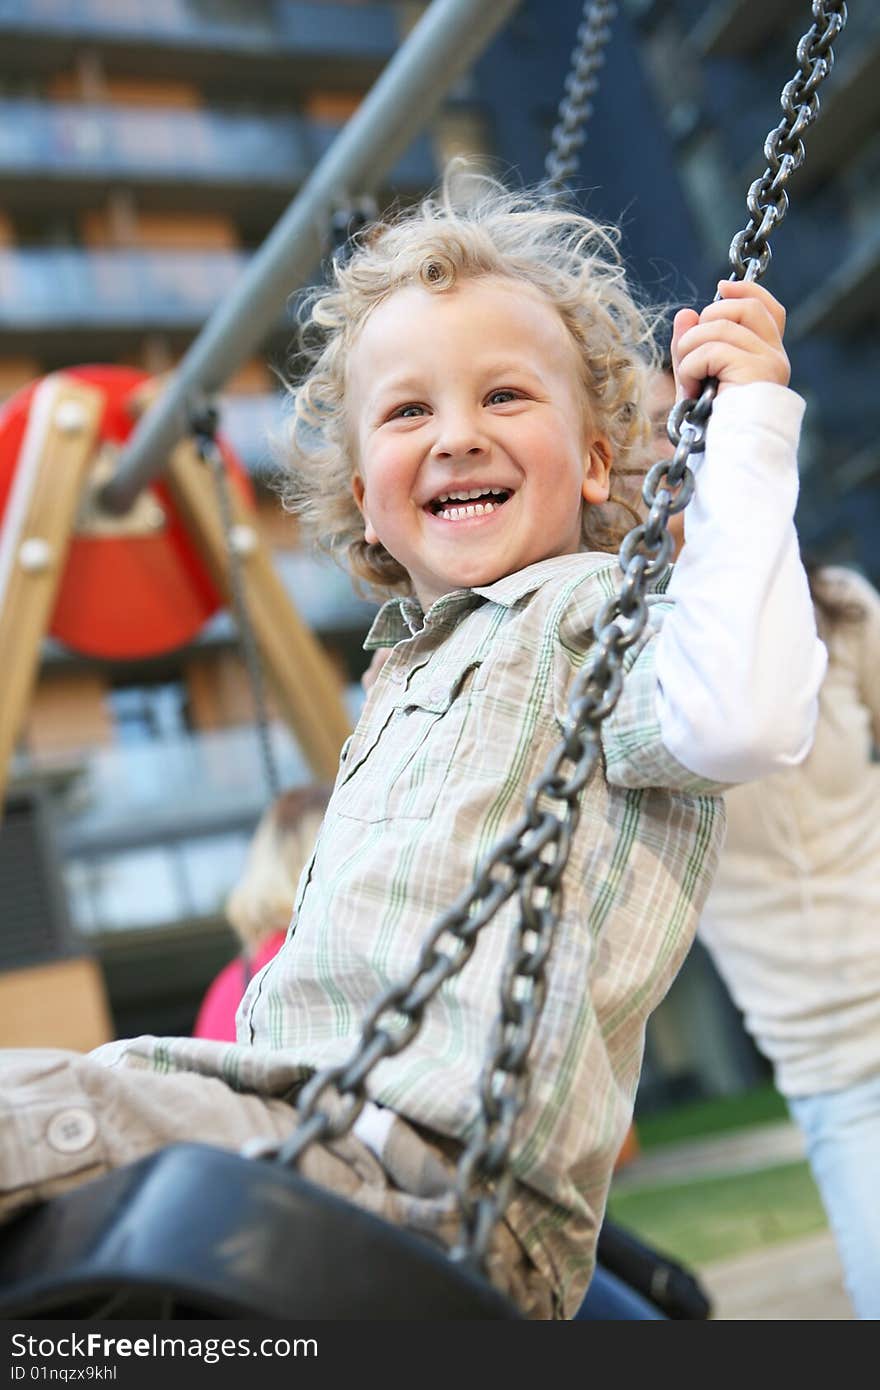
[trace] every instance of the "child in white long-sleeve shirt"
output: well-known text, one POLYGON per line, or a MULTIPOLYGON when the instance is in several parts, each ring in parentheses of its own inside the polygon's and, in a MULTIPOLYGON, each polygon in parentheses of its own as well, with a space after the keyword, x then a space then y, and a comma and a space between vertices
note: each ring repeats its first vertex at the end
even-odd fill
MULTIPOLYGON (((431 201, 372 231, 311 304, 316 358, 296 396, 291 448, 301 519, 360 576, 388 594, 367 643, 391 649, 347 748, 314 855, 302 878, 286 946, 252 983, 238 1016, 238 1046, 149 1038, 112 1046, 62 1069, 91 1110, 117 1161, 187 1135, 235 1146, 245 1134, 293 1126, 281 1099, 299 1079, 352 1054, 369 1001, 412 967, 429 926, 469 882, 488 849, 518 819, 527 789, 559 740, 573 678, 591 653, 593 619, 621 578, 602 513, 617 469, 644 444, 650 330, 627 288, 612 237, 578 214, 491 187, 466 207, 431 201), (172 1105, 201 1104, 198 1122, 149 1119, 126 1152, 117 1094, 132 1069, 172 1105)), ((572 1316, 588 1283, 614 1159, 631 1117, 646 1021, 684 958, 718 858, 723 786, 795 763, 808 752, 824 663, 792 523, 797 487, 796 448, 803 403, 789 391, 781 306, 758 285, 724 282, 716 304, 677 315, 672 352, 680 387, 692 394, 708 374, 720 382, 689 524, 688 548, 667 590, 650 596, 647 632, 628 654, 623 694, 602 730, 602 764, 587 786, 564 880, 564 912, 548 967, 546 1001, 531 1053, 532 1089, 513 1144, 514 1193, 488 1268, 529 1316, 572 1316)), ((517 909, 514 899, 482 934, 468 966, 442 988, 411 1046, 377 1066, 355 1136, 307 1154, 314 1178, 446 1244, 455 1237, 454 1163, 478 1113, 478 1078, 498 1004, 501 971, 517 909)), ((50 1183, 63 1185, 73 1170, 54 1155, 50 1183)), ((15 1141, 0 1146, 3 1167, 15 1141)))

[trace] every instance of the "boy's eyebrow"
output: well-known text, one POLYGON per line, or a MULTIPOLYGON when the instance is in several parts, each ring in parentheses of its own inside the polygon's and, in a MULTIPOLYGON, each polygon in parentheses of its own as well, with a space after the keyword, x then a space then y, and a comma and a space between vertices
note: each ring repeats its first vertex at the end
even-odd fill
POLYGON ((419 378, 412 374, 400 374, 380 381, 371 392, 367 402, 372 403, 387 394, 396 394, 400 392, 418 391, 424 385, 419 378))
POLYGON ((423 393, 423 384, 413 375, 402 375, 379 383, 368 393, 364 405, 364 410, 368 416, 373 416, 384 407, 388 400, 410 395, 416 396, 423 393))
POLYGON ((544 380, 540 362, 535 363, 512 359, 500 359, 496 361, 487 363, 484 369, 484 374, 488 377, 494 377, 502 380, 508 376, 519 377, 524 377, 543 384, 544 380))
MULTIPOLYGON (((367 404, 371 410, 386 395, 406 394, 411 391, 417 394, 425 389, 423 379, 410 373, 402 373, 379 382, 368 397, 367 404)), ((487 377, 502 377, 508 374, 528 375, 538 380, 542 379, 541 375, 540 364, 508 358, 490 360, 478 365, 479 375, 487 377)))

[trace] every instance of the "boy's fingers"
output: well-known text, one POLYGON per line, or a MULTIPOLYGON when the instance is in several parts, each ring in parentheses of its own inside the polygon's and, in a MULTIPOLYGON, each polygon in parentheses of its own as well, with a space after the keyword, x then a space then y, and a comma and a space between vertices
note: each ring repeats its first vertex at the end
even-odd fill
POLYGON ((789 383, 790 369, 787 357, 781 350, 774 351, 761 344, 759 350, 755 350, 756 338, 739 325, 729 324, 724 326, 729 332, 723 337, 713 334, 704 338, 697 337, 701 330, 694 330, 688 336, 687 348, 683 351, 679 366, 680 378, 683 383, 692 382, 700 383, 707 377, 717 378, 721 389, 731 385, 763 381, 785 386, 789 383), (752 340, 746 347, 743 338, 752 340))
POLYGON ((693 308, 682 308, 676 312, 673 322, 672 337, 672 353, 674 354, 677 342, 685 331, 699 322, 699 314, 693 308))
POLYGON ((748 324, 726 318, 700 322, 685 332, 679 340, 679 355, 682 359, 695 350, 715 342, 733 347, 746 355, 766 356, 775 351, 781 353, 781 345, 776 341, 771 345, 748 324))
POLYGON ((786 310, 761 286, 742 281, 724 281, 719 284, 720 299, 705 307, 700 315, 692 310, 679 310, 673 323, 672 360, 678 396, 696 397, 706 377, 717 378, 721 389, 730 385, 764 381, 787 385, 790 377, 790 365, 782 343, 786 310))
POLYGON ((700 315, 700 323, 719 325, 724 322, 733 322, 743 325, 772 347, 781 348, 782 338, 776 318, 770 313, 766 305, 753 298, 745 299, 717 301, 705 308, 700 315))
POLYGON ((699 323, 699 314, 691 308, 682 308, 674 316, 670 352, 671 361, 676 387, 676 398, 680 400, 691 394, 691 383, 682 381, 678 367, 680 356, 680 342, 684 334, 699 323))
POLYGON ((752 300, 763 305, 771 315, 781 336, 784 332, 786 323, 786 311, 783 305, 761 285, 750 281, 725 279, 718 282, 718 289, 723 301, 744 300, 752 300))

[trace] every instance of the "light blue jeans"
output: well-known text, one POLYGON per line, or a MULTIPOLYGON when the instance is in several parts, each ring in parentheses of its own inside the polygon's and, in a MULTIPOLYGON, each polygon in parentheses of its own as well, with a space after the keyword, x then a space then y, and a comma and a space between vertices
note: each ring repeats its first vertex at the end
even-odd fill
POLYGON ((880 1320, 880 1074, 869 1081, 841 1090, 787 1100, 792 1116, 805 1135, 809 1160, 835 1237, 845 1275, 846 1285, 858 1319, 880 1320))
POLYGON ((587 1292, 573 1320, 666 1320, 666 1315, 615 1274, 597 1264, 587 1292))

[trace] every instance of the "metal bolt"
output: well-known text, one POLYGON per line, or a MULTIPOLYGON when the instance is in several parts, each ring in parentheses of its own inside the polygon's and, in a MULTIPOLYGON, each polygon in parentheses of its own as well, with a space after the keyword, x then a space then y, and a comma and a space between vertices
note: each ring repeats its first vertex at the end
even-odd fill
POLYGON ((230 533, 230 543, 237 555, 247 556, 253 553, 257 546, 257 536, 254 528, 248 525, 239 524, 232 527, 230 533))
POLYGON ((156 498, 145 491, 139 498, 141 524, 150 531, 161 531, 165 525, 165 512, 156 498))
POLYGON ((26 572, 33 573, 43 572, 49 568, 52 560, 52 548, 44 538, 32 537, 23 541, 19 549, 19 560, 22 567, 26 572))
POLYGON ((54 423, 61 432, 67 434, 74 434, 83 429, 86 423, 86 413, 81 403, 73 399, 68 399, 60 402, 56 409, 54 417, 54 423))

